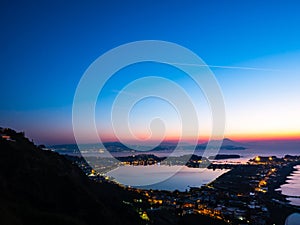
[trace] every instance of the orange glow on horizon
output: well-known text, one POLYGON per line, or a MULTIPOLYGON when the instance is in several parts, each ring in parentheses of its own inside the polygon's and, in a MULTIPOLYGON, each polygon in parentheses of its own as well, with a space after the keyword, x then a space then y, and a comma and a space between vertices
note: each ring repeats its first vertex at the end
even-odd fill
MULTIPOLYGON (((228 138, 234 141, 244 142, 253 141, 273 141, 271 140, 278 141, 295 141, 299 140, 300 142, 300 132, 298 133, 268 133, 246 134, 229 134, 227 135, 225 134, 224 138, 228 138)), ((175 136, 166 136, 163 141, 166 142, 175 142, 177 143, 180 138, 180 137, 173 135, 175 136)), ((208 136, 202 136, 198 138, 198 143, 201 143, 206 142, 211 138, 208 136)), ((103 142, 110 141, 118 141, 118 139, 116 138, 105 136, 107 137, 102 139, 103 142)), ((145 136, 139 136, 139 138, 142 142, 144 139, 145 143, 149 141, 157 141, 145 138, 145 136)), ((189 138, 185 138, 182 142, 188 142, 186 143, 192 142, 196 139, 192 137, 189 138)), ((134 140, 129 140, 128 138, 127 142, 133 141, 134 143, 134 140)), ((212 138, 212 140, 216 139, 218 138, 212 138)))
POLYGON ((265 133, 247 134, 233 134, 227 135, 225 136, 229 138, 238 141, 257 141, 276 140, 300 140, 300 132, 281 132, 275 133, 275 132, 273 133, 265 133))

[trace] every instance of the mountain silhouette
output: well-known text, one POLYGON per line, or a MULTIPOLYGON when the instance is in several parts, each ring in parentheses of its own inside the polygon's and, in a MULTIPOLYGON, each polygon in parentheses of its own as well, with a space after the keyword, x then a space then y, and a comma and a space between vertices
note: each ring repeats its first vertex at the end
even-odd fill
POLYGON ((96 183, 92 181, 75 165, 62 156, 54 152, 43 150, 37 147, 24 136, 24 133, 18 133, 10 129, 6 129, 4 134, 10 137, 5 139, 0 136, 0 225, 72 225, 137 224, 144 224, 136 212, 129 206, 122 202, 132 200, 135 194, 127 191, 117 185, 109 183, 96 183))
MULTIPOLYGON (((220 149, 227 150, 244 150, 248 148, 242 143, 234 141, 228 138, 224 138, 223 140, 211 140, 209 145, 212 149, 213 148, 217 146, 222 142, 220 149)), ((207 147, 208 143, 209 142, 204 142, 206 143, 199 144, 197 145, 197 149, 205 149, 207 147)))

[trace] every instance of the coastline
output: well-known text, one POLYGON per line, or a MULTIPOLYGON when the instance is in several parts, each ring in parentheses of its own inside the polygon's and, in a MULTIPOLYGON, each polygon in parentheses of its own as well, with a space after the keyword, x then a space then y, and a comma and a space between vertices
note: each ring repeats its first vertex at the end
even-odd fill
POLYGON ((295 166, 300 165, 300 161, 296 161, 298 162, 293 162, 288 165, 280 171, 279 176, 275 181, 275 183, 271 184, 270 184, 268 193, 266 194, 267 205, 270 210, 270 215, 274 222, 278 222, 280 224, 285 224, 285 221, 288 216, 294 213, 300 213, 300 207, 290 204, 290 202, 287 198, 290 196, 285 195, 279 190, 278 190, 281 186, 282 185, 287 183, 287 177, 291 175, 295 170, 296 172, 295 166))
MULTIPOLYGON (((295 167, 298 165, 300 165, 300 161, 296 162, 291 163, 281 170, 279 174, 279 177, 277 177, 275 182, 271 184, 269 184, 269 194, 280 196, 282 196, 285 198, 289 197, 290 196, 281 193, 280 187, 285 184, 288 184, 288 179, 287 177, 291 175, 294 172, 298 170, 295 167)), ((286 203, 287 202, 289 201, 285 199, 286 203)))
MULTIPOLYGON (((288 181, 294 180, 293 178, 294 174, 295 176, 298 174, 294 172, 300 172, 300 164, 298 164, 293 166, 293 169, 290 174, 288 174, 286 179, 284 183, 279 186, 280 187, 274 190, 277 191, 281 193, 281 195, 285 196, 287 200, 289 203, 290 204, 294 206, 300 207, 300 205, 298 204, 290 203, 293 202, 289 199, 300 199, 300 195, 290 194, 286 193, 286 192, 283 188, 285 187, 282 187, 286 185, 290 185, 292 184, 288 181)), ((288 190, 291 187, 287 187, 288 190)), ((298 180, 297 180, 298 182, 300 181, 298 180)))

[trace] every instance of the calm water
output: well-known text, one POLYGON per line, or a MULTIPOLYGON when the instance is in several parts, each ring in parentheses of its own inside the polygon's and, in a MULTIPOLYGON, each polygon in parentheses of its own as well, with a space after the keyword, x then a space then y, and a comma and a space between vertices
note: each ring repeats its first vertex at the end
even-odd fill
POLYGON ((184 166, 185 167, 176 166, 154 165, 152 166, 123 166, 111 171, 107 173, 107 175, 115 178, 119 182, 123 184, 137 187, 145 189, 151 189, 168 190, 172 191, 176 189, 182 191, 189 189, 189 187, 200 187, 205 184, 209 183, 224 173, 229 170, 213 170, 198 168, 191 168, 184 166))
POLYGON ((300 165, 299 165, 294 168, 298 169, 290 175, 292 176, 288 176, 288 178, 287 183, 282 185, 279 190, 283 191, 282 192, 282 194, 289 196, 299 196, 299 198, 287 198, 290 202, 291 200, 290 204, 300 206, 300 165))
MULTIPOLYGON (((139 186, 139 188, 169 190, 175 190, 177 189, 183 191, 191 187, 199 187, 212 181, 227 171, 223 170, 205 170, 197 168, 191 168, 185 167, 173 176, 169 177, 175 172, 173 171, 179 169, 175 166, 170 167, 168 166, 157 166, 137 167, 130 166, 126 167, 121 167, 108 173, 108 175, 114 177, 118 182, 132 186, 139 186), (152 185, 151 182, 161 178, 161 182, 152 185), (141 187, 138 183, 147 183, 151 185, 141 187), (167 177, 169 179, 162 181, 167 177)), ((300 155, 299 149, 294 146, 289 146, 285 145, 285 148, 277 143, 273 145, 268 144, 268 146, 257 146, 243 150, 221 150, 218 154, 238 154, 242 157, 238 159, 216 160, 219 162, 226 162, 245 163, 250 159, 258 155, 263 156, 273 156, 282 157, 287 154, 296 155, 300 155)), ((285 191, 289 190, 293 194, 298 196, 300 188, 300 173, 297 176, 288 187, 284 187, 285 191)), ((168 156, 173 153, 170 151, 153 151, 150 153, 161 157, 164 156, 168 156)), ((176 153, 177 156, 184 155, 187 153, 183 150, 176 153)), ((300 203, 300 199, 291 199, 293 204, 300 203)), ((195 154, 199 155, 203 155, 203 151, 196 151, 195 154)), ((123 152, 122 155, 126 155, 131 154, 123 152)), ((134 155, 138 153, 130 153, 134 155)))
MULTIPOLYGON (((147 183, 152 185, 142 188, 152 188, 170 190, 184 190, 191 186, 199 186, 211 182, 226 171, 214 171, 210 170, 206 171, 201 171, 201 169, 185 168, 172 177, 172 174, 179 169, 175 167, 154 166, 149 168, 148 166, 146 167, 121 167, 109 172, 108 175, 113 177, 121 183, 136 186, 142 183, 147 183), (157 180, 163 181, 158 183, 157 180), (157 184, 151 184, 154 182, 157 184)), ((300 155, 300 141, 276 141, 272 142, 263 142, 244 144, 248 148, 245 150, 221 150, 218 154, 237 154, 241 156, 239 159, 217 160, 219 163, 224 162, 245 163, 250 159, 258 155, 263 156, 273 156, 282 157, 287 154, 294 155, 300 155)), ((295 172, 290 178, 287 184, 280 187, 285 195, 300 196, 300 170, 298 166, 298 172, 295 172)), ((190 153, 189 151, 181 150, 175 153, 171 151, 154 151, 148 152, 151 154, 162 157, 186 155, 190 153)), ((84 154, 84 156, 90 156, 107 157, 106 154, 95 146, 92 148, 87 150, 84 154)), ((120 152, 112 154, 115 156, 122 156, 135 155, 140 153, 134 152, 120 152)), ((290 198, 292 204, 300 205, 300 198, 290 198)), ((204 152, 200 150, 193 153, 202 156, 204 152)), ((203 155, 207 156, 214 155, 208 151, 203 155)))

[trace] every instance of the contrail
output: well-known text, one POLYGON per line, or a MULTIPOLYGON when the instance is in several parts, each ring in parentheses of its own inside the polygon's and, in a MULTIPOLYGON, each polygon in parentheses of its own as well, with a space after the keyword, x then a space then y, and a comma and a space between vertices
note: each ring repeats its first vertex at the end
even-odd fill
POLYGON ((274 69, 267 68, 251 67, 246 67, 230 66, 220 66, 208 65, 208 67, 217 68, 232 69, 250 70, 263 71, 272 71, 277 72, 282 70, 274 69))
POLYGON ((282 70, 266 68, 254 67, 250 67, 228 66, 209 65, 192 64, 184 63, 170 63, 166 62, 167 64, 176 65, 188 66, 199 67, 204 67, 215 68, 232 69, 248 70, 263 71, 269 71, 278 72, 282 70))

